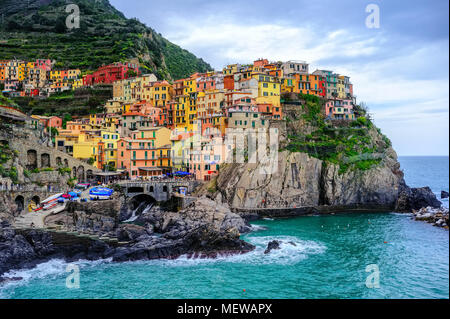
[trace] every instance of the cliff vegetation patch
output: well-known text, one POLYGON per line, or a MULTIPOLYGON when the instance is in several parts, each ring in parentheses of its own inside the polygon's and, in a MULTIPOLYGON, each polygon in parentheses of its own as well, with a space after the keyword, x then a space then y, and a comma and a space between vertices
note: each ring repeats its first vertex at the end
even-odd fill
POLYGON ((286 120, 291 128, 288 132, 288 141, 286 145, 282 150, 286 149, 291 152, 303 152, 329 163, 340 165, 339 173, 342 174, 346 172, 350 169, 355 170, 367 170, 377 165, 382 161, 385 150, 392 145, 390 140, 385 136, 381 132, 372 122, 366 108, 360 105, 355 107, 356 120, 350 121, 345 120, 339 121, 329 121, 325 119, 324 112, 324 101, 318 97, 314 96, 300 94, 298 98, 302 101, 301 105, 296 106, 299 112, 286 112, 286 120))

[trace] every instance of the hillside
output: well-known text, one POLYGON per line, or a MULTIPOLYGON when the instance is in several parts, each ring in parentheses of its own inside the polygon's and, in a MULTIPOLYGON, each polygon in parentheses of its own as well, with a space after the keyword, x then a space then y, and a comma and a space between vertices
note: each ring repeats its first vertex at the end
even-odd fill
POLYGON ((30 0, 26 1, 8 0, 1 0, 0 6, 0 29, 0 59, 9 59, 16 58, 26 60, 33 60, 37 58, 49 58, 57 61, 56 68, 79 68, 86 71, 95 69, 101 65, 133 58, 138 58, 143 67, 145 73, 155 73, 159 79, 177 79, 186 77, 193 73, 211 70, 211 66, 191 53, 168 41, 159 34, 136 19, 128 19, 111 5, 108 0, 30 0), (65 23, 66 19, 69 14, 65 12, 66 4, 75 3, 80 7, 80 29, 67 30, 65 23))

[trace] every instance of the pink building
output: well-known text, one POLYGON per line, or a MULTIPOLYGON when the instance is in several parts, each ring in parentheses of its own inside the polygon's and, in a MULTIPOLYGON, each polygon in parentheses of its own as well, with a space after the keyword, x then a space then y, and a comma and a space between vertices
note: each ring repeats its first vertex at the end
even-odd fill
POLYGON ((330 119, 354 120, 355 118, 353 111, 353 101, 350 99, 334 99, 332 100, 328 100, 326 103, 325 107, 326 117, 330 119))
POLYGON ((52 64, 50 59, 37 59, 35 63, 35 66, 40 69, 47 71, 51 71, 52 67, 52 64))

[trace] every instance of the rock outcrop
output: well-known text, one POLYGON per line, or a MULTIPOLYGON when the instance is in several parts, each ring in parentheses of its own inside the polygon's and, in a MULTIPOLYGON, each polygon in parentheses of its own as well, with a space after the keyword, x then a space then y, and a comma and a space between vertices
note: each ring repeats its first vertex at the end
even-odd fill
POLYGON ((219 254, 233 254, 251 251, 254 247, 240 239, 240 233, 250 231, 250 227, 246 223, 239 215, 232 213, 227 205, 218 203, 204 197, 196 201, 187 208, 179 212, 164 212, 158 206, 144 214, 140 215, 136 222, 140 226, 134 225, 120 225, 118 235, 120 240, 126 240, 131 242, 129 247, 120 249, 115 252, 113 259, 117 261, 141 259, 171 258, 184 254, 215 257, 219 254))
POLYGON ((446 191, 441 191, 441 199, 444 199, 449 198, 449 193, 446 191))
POLYGON ((63 258, 69 261, 82 259, 91 260, 110 258, 115 261, 141 260, 163 258, 174 258, 185 254, 198 257, 215 257, 222 254, 239 254, 253 250, 254 246, 240 239, 240 233, 250 231, 249 225, 238 215, 232 213, 227 205, 215 202, 206 198, 200 198, 185 209, 177 213, 164 211, 157 207, 144 214, 140 215, 135 224, 121 224, 117 222, 123 202, 122 196, 115 199, 108 201, 81 203, 71 202, 65 211, 53 216, 49 216, 46 220, 47 225, 58 225, 68 229, 76 229, 102 235, 114 236, 122 243, 116 244, 106 243, 100 240, 78 238, 73 235, 61 233, 49 233, 42 230, 34 230, 21 232, 11 229, 7 223, 3 223, 0 227, 0 275, 10 269, 16 268, 31 267, 38 263, 54 258, 63 258), (105 222, 110 226, 104 230, 105 222))
POLYGON ((379 207, 387 209, 394 209, 398 196, 403 181, 403 174, 394 151, 390 148, 381 163, 373 168, 365 171, 351 170, 343 174, 339 173, 339 166, 327 163, 303 153, 292 153, 285 151, 279 153, 278 169, 275 173, 268 175, 261 174, 259 164, 229 164, 222 169, 217 181, 217 187, 222 196, 227 200, 231 207, 244 209, 316 207, 320 205, 358 207, 379 207))
POLYGON ((413 210, 418 210, 425 207, 439 208, 442 204, 436 197, 429 187, 415 188, 410 188, 404 184, 401 186, 401 190, 399 194, 395 210, 399 212, 410 212, 413 210))

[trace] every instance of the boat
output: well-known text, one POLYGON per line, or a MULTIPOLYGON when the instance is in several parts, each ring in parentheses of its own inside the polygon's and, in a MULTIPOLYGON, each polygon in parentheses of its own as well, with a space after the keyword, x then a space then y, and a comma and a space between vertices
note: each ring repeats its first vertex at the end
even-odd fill
POLYGON ((110 199, 110 198, 114 191, 111 189, 103 187, 94 187, 89 191, 90 199, 93 200, 105 200, 110 199))
POLYGON ((48 204, 43 207, 43 210, 48 210, 53 208, 58 205, 58 202, 52 202, 48 204))
POLYGON ((48 203, 56 200, 64 194, 65 193, 61 193, 54 195, 48 198, 41 202, 41 205, 48 204, 48 203))

